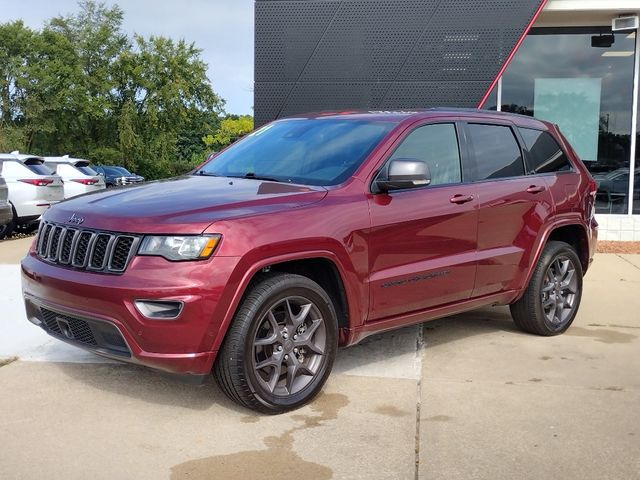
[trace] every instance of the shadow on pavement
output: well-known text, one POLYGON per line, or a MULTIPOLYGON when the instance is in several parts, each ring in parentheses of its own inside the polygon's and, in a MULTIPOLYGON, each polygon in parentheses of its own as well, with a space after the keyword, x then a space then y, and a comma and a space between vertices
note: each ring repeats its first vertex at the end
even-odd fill
MULTIPOLYGON (((195 410, 205 410, 215 404, 243 414, 251 413, 231 401, 220 390, 211 376, 204 385, 195 385, 187 383, 179 377, 132 364, 93 364, 57 363, 57 367, 66 375, 91 388, 144 401, 152 404, 177 406, 195 410)), ((431 348, 441 344, 455 342, 473 336, 500 331, 521 334, 513 324, 507 308, 492 308, 469 312, 429 322, 422 324, 424 343, 421 348, 431 348)), ((416 355, 420 325, 374 335, 367 338, 358 345, 338 352, 334 372, 340 373, 345 364, 365 367, 373 361, 393 361, 395 357, 405 355, 410 359, 416 355)))

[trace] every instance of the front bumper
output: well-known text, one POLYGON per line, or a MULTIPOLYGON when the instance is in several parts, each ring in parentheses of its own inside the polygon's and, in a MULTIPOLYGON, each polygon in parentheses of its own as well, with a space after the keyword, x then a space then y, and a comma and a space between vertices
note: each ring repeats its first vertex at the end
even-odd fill
POLYGON ((89 272, 48 264, 30 253, 22 260, 22 280, 26 311, 30 320, 56 338, 101 355, 174 373, 202 375, 210 372, 216 356, 213 344, 229 304, 226 291, 227 282, 237 263, 236 257, 220 257, 201 262, 169 262, 159 257, 134 257, 123 275, 117 275, 89 272), (138 299, 176 300, 183 302, 184 306, 178 318, 171 320, 154 320, 144 317, 133 304, 138 299))

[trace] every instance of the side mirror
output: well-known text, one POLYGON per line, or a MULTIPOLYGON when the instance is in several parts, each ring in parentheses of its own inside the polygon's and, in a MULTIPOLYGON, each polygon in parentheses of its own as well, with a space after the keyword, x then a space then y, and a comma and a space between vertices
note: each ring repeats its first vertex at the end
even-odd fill
POLYGON ((96 173, 100 176, 104 176, 104 173, 102 172, 98 172, 96 173))
POLYGON ((415 159, 395 159, 390 161, 386 171, 381 171, 373 184, 374 189, 374 193, 385 193, 391 190, 407 189, 426 186, 431 183, 431 178, 429 169, 427 164, 423 161, 415 159))

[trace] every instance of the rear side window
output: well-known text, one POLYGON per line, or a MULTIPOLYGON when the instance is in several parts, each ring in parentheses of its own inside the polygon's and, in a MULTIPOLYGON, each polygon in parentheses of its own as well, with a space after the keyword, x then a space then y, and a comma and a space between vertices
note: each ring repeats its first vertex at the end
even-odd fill
POLYGON ((461 165, 456 130, 454 124, 432 124, 419 127, 409 134, 395 151, 391 159, 409 158, 423 161, 428 165, 431 177, 431 185, 451 184, 461 182, 461 165))
POLYGON ((547 132, 526 128, 519 128, 519 130, 529 153, 528 159, 530 164, 529 166, 531 173, 547 173, 571 170, 571 165, 567 157, 553 137, 547 132))
POLYGON ((468 124, 468 131, 476 163, 476 171, 475 180, 481 180, 514 177, 524 175, 524 166, 520 147, 510 127, 506 126, 477 124, 468 124))

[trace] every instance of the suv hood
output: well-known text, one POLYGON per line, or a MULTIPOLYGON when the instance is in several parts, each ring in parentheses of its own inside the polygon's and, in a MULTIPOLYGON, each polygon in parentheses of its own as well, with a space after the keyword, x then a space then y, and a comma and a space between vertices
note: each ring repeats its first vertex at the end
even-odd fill
POLYGON ((327 190, 319 187, 224 177, 186 176, 169 180, 153 182, 135 186, 105 190, 73 198, 57 204, 46 212, 44 220, 68 224, 72 214, 82 220, 80 227, 134 233, 199 234, 215 221, 237 217, 272 213, 299 207, 322 200, 327 195, 327 190))

